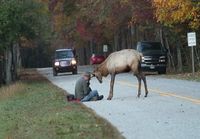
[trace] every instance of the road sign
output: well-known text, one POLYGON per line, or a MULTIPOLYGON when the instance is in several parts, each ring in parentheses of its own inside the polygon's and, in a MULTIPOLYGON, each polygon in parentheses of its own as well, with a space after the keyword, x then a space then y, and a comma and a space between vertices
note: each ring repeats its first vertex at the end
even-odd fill
POLYGON ((103 45, 103 52, 108 52, 108 45, 103 45))
POLYGON ((192 47, 196 46, 196 33, 194 32, 189 32, 188 34, 187 32, 188 46, 193 48, 191 49, 192 59, 192 69, 193 77, 195 72, 194 59, 194 48, 192 47))
POLYGON ((194 32, 189 32, 188 34, 187 32, 188 45, 190 47, 196 46, 196 33, 194 32))

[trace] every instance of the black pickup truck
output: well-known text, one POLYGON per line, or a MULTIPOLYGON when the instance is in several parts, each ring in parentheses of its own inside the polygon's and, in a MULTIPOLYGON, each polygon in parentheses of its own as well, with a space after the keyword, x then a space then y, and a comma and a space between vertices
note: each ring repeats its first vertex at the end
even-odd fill
POLYGON ((137 43, 137 48, 136 48, 139 52, 143 54, 141 66, 143 71, 157 71, 159 75, 160 74, 164 74, 166 73, 167 61, 167 52, 168 52, 166 48, 162 46, 160 42, 156 42, 142 41, 137 43))

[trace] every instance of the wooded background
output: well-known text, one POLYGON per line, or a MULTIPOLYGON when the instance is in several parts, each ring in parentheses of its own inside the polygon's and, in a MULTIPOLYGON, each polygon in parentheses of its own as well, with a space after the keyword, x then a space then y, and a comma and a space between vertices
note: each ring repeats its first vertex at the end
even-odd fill
POLYGON ((78 65, 89 64, 89 57, 94 53, 102 54, 106 56, 111 52, 127 48, 135 48, 138 41, 160 41, 168 50, 168 57, 169 61, 168 68, 168 72, 180 72, 191 71, 191 48, 187 46, 187 32, 196 32, 197 41, 197 45, 194 49, 195 55, 195 67, 197 72, 200 68, 200 47, 199 43, 200 23, 200 2, 195 0, 109 0, 25 0, 0 0, 0 84, 6 84, 16 80, 19 72, 21 68, 28 68, 51 67, 53 52, 59 48, 75 48, 78 56, 78 65), (103 54, 103 45, 108 45, 108 52, 103 54))

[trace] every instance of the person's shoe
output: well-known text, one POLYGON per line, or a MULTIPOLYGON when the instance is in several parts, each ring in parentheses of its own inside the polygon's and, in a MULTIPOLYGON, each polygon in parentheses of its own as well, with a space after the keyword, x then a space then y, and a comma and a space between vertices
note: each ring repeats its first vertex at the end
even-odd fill
POLYGON ((100 95, 97 100, 101 100, 105 97, 103 95, 100 95))

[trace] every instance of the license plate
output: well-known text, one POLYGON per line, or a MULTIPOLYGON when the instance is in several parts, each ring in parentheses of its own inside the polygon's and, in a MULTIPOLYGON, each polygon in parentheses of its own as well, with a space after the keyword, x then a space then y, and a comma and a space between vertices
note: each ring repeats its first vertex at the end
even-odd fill
POLYGON ((61 61, 60 64, 61 68, 62 67, 68 66, 68 65, 67 61, 61 61))
POLYGON ((156 66, 152 65, 151 64, 150 69, 155 69, 155 67, 156 66))

